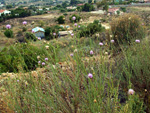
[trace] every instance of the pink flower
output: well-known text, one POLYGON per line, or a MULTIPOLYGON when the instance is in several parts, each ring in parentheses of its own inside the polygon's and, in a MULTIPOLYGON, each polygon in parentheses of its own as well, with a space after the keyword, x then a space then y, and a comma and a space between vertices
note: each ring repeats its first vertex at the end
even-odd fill
POLYGON ((72 32, 71 34, 72 38, 74 35, 72 32))
POLYGON ((43 67, 45 64, 45 62, 42 62, 43 67))
POLYGON ((7 27, 5 28, 10 29, 11 27, 11 25, 9 24, 5 26, 7 27))
POLYGON ((40 36, 39 38, 38 36, 38 40, 41 40, 40 36))
POLYGON ((140 43, 140 40, 136 39, 135 41, 136 43, 140 43))
POLYGON ((101 46, 103 46, 103 43, 101 42, 98 44, 101 46))
POLYGON ((93 76, 90 72, 88 75, 89 78, 93 78, 93 76))
POLYGON ((34 33, 33 29, 32 32, 33 33, 34 33))
POLYGON ((112 40, 109 42, 113 43, 116 41, 112 40))
POLYGON ((80 25, 77 27, 80 28, 80 25))
POLYGON ((23 21, 23 25, 26 25, 27 23, 27 21, 23 21))
POLYGON ((45 58, 45 61, 48 61, 48 58, 45 58))
POLYGON ((91 50, 90 53, 92 56, 94 52, 91 50))
POLYGON ((132 95, 136 92, 132 89, 129 89, 128 92, 129 95, 132 95))
POLYGON ((73 54, 73 53, 71 53, 70 55, 72 58, 73 54))
POLYGON ((73 24, 76 26, 77 26, 77 23, 73 24))
POLYGON ((42 61, 38 61, 38 64, 42 63, 40 62, 42 61))
POLYGON ((73 15, 72 20, 76 20, 76 17, 74 16, 73 15))
POLYGON ((56 36, 56 33, 53 33, 54 36, 56 36))

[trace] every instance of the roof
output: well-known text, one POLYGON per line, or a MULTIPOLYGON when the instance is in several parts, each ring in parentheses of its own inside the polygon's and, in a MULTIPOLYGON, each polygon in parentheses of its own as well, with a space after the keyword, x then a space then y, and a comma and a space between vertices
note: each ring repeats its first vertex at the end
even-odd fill
POLYGON ((45 32, 45 30, 44 29, 40 27, 37 27, 32 29, 33 32, 37 32, 40 31, 45 32))
POLYGON ((119 10, 119 8, 110 8, 109 7, 108 12, 112 12, 112 13, 119 10))
POLYGON ((85 4, 77 4, 77 6, 83 6, 85 4))
POLYGON ((0 13, 2 13, 6 10, 0 10, 0 13))

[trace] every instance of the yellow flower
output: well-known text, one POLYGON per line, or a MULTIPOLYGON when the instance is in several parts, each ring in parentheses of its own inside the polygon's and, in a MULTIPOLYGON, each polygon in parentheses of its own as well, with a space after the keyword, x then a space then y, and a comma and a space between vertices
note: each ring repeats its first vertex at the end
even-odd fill
POLYGON ((94 99, 94 103, 98 102, 96 101, 98 100, 94 99))

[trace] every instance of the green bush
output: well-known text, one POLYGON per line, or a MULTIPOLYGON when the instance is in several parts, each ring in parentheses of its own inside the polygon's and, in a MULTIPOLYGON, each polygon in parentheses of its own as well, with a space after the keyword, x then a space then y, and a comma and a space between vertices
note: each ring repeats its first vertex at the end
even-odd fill
POLYGON ((94 11, 95 9, 93 5, 91 4, 86 3, 86 5, 85 3, 83 7, 82 5, 82 11, 91 12, 89 11, 94 11))
POLYGON ((74 22, 79 22, 81 18, 79 15, 74 14, 69 18, 71 20, 69 21, 73 23, 74 22), (76 17, 76 19, 74 20, 72 20, 72 17, 76 17))
POLYGON ((9 38, 13 38, 13 31, 10 29, 6 29, 4 33, 5 36, 9 38))
POLYGON ((35 35, 29 32, 25 32, 27 33, 25 35, 26 39, 36 41, 37 39, 35 35))
POLYGON ((64 16, 60 16, 60 18, 59 16, 57 20, 59 24, 64 24, 65 22, 65 17, 64 16))
POLYGON ((145 29, 143 25, 142 27, 142 21, 139 17, 139 16, 131 14, 126 14, 122 16, 120 16, 120 17, 113 20, 111 24, 111 32, 112 30, 113 37, 117 45, 119 44, 117 43, 130 43, 132 39, 138 38, 139 39, 143 38, 144 36, 145 38, 145 29))
POLYGON ((97 32, 100 32, 104 29, 101 24, 98 23, 98 21, 94 21, 93 23, 87 24, 89 25, 85 28, 79 31, 79 37, 90 36, 91 36, 97 32))
POLYGON ((51 45, 49 48, 49 50, 46 50, 45 45, 39 48, 35 46, 25 43, 22 43, 20 44, 18 43, 17 45, 6 48, 5 47, 2 51, 1 49, 0 56, 1 56, 0 59, 0 73, 7 72, 13 72, 24 71, 28 71, 36 69, 38 66, 38 61, 37 56, 41 56, 41 57, 40 61, 43 62, 41 61, 45 62, 45 57, 51 56, 49 58, 49 60, 52 64, 53 62, 54 64, 55 60, 53 60, 54 56, 54 49, 51 45))

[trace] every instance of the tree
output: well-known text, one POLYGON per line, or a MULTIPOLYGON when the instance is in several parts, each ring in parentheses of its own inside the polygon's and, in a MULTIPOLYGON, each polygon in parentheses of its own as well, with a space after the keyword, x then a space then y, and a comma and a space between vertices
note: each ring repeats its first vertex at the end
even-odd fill
POLYGON ((70 5, 75 5, 79 2, 76 0, 71 0, 70 3, 70 5))
POLYGON ((95 9, 93 5, 91 4, 85 3, 87 4, 84 4, 83 8, 82 6, 82 11, 87 11, 88 12, 96 10, 95 9))
POLYGON ((96 3, 96 0, 88 0, 88 3, 94 3, 92 2, 96 3))
POLYGON ((105 4, 103 8, 103 10, 108 11, 109 7, 108 8, 108 4, 105 4))
POLYGON ((62 5, 63 8, 66 8, 67 7, 67 3, 65 2, 63 2, 62 5))

